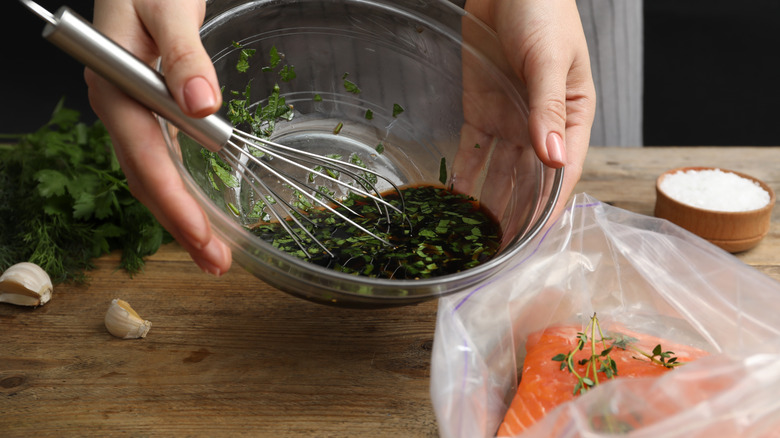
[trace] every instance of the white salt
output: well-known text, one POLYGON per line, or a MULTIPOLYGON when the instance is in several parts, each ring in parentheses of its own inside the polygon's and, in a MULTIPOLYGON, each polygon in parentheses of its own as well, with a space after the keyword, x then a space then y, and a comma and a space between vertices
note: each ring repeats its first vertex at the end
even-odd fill
POLYGON ((680 171, 666 176, 661 182, 659 188, 671 198, 685 204, 704 209, 719 211, 748 211, 758 209, 768 205, 771 195, 756 182, 729 172, 724 172, 719 169, 712 170, 696 170, 680 171))

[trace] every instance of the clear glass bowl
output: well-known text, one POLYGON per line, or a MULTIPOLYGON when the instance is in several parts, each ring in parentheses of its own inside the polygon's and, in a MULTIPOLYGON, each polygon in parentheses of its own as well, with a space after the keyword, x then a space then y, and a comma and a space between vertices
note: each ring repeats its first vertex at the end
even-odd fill
POLYGON ((200 146, 162 119, 163 133, 184 181, 208 215, 217 234, 232 247, 234 259, 252 274, 281 290, 309 300, 337 305, 374 307, 411 304, 469 288, 488 278, 543 228, 557 200, 564 171, 547 168, 537 159, 528 138, 523 86, 510 73, 495 35, 478 20, 446 1, 285 0, 229 1, 208 1, 207 18, 200 34, 224 87, 224 101, 238 98, 250 83, 252 105, 266 105, 275 85, 294 111, 292 120, 277 122, 271 140, 321 154, 359 155, 367 166, 382 173, 397 185, 442 185, 441 177, 445 175, 444 185, 474 197, 499 220, 503 234, 500 252, 489 262, 455 274, 417 280, 377 279, 346 274, 318 266, 277 250, 247 231, 250 192, 243 180, 236 188, 217 183, 208 174, 212 165, 200 146), (273 50, 283 54, 280 64, 294 66, 296 77, 288 82, 279 74, 280 66, 269 70, 273 50), (245 73, 236 68, 242 49, 255 49, 245 73), (361 90, 347 89, 345 79, 361 90), (376 148, 380 142, 385 147, 381 155, 376 148), (442 161, 446 167, 446 175, 441 174, 442 161))

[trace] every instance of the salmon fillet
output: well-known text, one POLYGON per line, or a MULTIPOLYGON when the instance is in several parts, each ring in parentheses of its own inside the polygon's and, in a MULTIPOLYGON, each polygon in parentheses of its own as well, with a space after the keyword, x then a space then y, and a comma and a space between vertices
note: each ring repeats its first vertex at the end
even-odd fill
MULTIPOLYGON (((553 327, 531 334, 526 343, 526 355, 517 392, 498 431, 498 436, 517 436, 557 406, 574 398, 574 389, 578 379, 566 369, 561 370, 561 362, 551 359, 561 353, 565 354, 577 348, 577 333, 583 331, 581 327, 553 327)), ((629 378, 658 376, 673 370, 641 357, 636 351, 613 348, 609 355, 616 362, 617 378, 629 378)), ((637 339, 631 344, 643 351, 652 353, 654 348, 660 344, 664 351, 673 351, 679 362, 691 362, 709 353, 692 347, 674 344, 656 337, 636 333, 626 330, 621 330, 607 335, 612 336, 617 333, 637 339)), ((578 363, 592 354, 588 346, 574 355, 575 370, 584 377, 586 365, 578 363)), ((600 383, 606 382, 607 377, 602 373, 598 373, 600 383)), ((597 352, 603 350, 600 343, 597 352)))

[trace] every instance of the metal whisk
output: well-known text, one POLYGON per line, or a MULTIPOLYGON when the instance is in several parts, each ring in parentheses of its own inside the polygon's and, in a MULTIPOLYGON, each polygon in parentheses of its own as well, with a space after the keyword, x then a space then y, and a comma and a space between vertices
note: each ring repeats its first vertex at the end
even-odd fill
POLYGON ((216 115, 195 119, 184 114, 171 96, 162 75, 98 31, 88 22, 66 7, 62 7, 54 14, 30 0, 19 1, 47 23, 43 31, 43 37, 121 89, 129 96, 169 121, 207 149, 218 154, 258 195, 260 199, 271 199, 266 205, 272 218, 280 224, 306 254, 310 255, 304 244, 305 239, 294 231, 296 226, 313 242, 333 257, 333 253, 305 227, 306 215, 297 207, 281 196, 252 170, 256 167, 263 169, 289 187, 358 229, 389 245, 388 241, 357 223, 333 207, 344 208, 349 215, 358 215, 325 190, 279 169, 275 161, 303 170, 345 188, 347 191, 372 200, 389 225, 395 212, 403 214, 403 197, 399 208, 384 200, 372 180, 380 179, 388 183, 400 194, 398 187, 379 173, 355 164, 295 149, 236 129, 228 122, 216 115), (333 177, 327 170, 345 177, 333 177))

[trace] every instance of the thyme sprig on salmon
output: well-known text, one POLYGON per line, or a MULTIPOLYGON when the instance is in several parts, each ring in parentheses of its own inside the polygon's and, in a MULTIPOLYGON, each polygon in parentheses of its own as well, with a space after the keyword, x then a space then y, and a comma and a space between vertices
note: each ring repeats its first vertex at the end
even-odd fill
MULTIPOLYGON (((613 346, 626 350, 631 350, 641 355, 653 363, 668 368, 674 368, 684 364, 684 362, 680 362, 676 356, 675 358, 673 351, 664 351, 661 344, 656 345, 651 353, 648 353, 638 348, 634 345, 638 340, 632 337, 620 334, 615 334, 614 339, 613 346)), ((642 358, 634 357, 639 360, 643 360, 642 358)))
POLYGON ((573 391, 573 395, 582 394, 599 384, 599 372, 608 379, 616 378, 618 374, 617 364, 610 354, 615 348, 636 352, 643 357, 632 356, 638 360, 646 360, 669 369, 685 364, 676 358, 673 351, 665 351, 660 343, 654 347, 652 353, 647 353, 634 345, 639 339, 618 333, 611 336, 605 336, 602 330, 596 313, 594 313, 586 329, 576 335, 576 347, 568 352, 555 355, 552 360, 560 363, 560 370, 566 370, 574 375, 577 379, 573 391), (575 362, 581 366, 585 366, 585 371, 582 375, 576 370, 574 357, 576 353, 585 349, 587 346, 590 350, 590 356, 575 362))
POLYGON ((594 313, 585 331, 577 333, 576 342, 576 348, 566 353, 561 353, 553 357, 552 361, 561 362, 560 369, 567 370, 578 378, 572 394, 581 394, 600 383, 598 374, 601 373, 610 379, 617 375, 617 365, 610 355, 614 344, 607 346, 607 342, 613 339, 604 336, 597 317, 594 313), (592 355, 579 361, 579 365, 585 365, 585 374, 581 375, 575 370, 574 359, 575 353, 584 349, 588 345, 592 355), (599 343, 603 349, 598 353, 599 343), (599 339, 595 339, 598 333, 599 339))
MULTIPOLYGON (((524 345, 526 354, 521 368, 517 391, 498 431, 497 436, 517 436, 557 407, 578 397, 592 387, 584 379, 590 379, 596 385, 599 378, 604 384, 607 373, 599 369, 609 370, 612 379, 657 378, 671 371, 681 364, 694 362, 710 353, 698 348, 632 330, 624 326, 603 332, 595 313, 585 331, 581 324, 551 326, 529 334, 524 345), (579 382, 580 386, 575 392, 571 391, 579 382), (559 360, 552 360, 553 355, 559 360)), ((624 409, 620 406, 605 405, 597 402, 587 414, 591 418, 593 430, 621 434, 644 425, 644 420, 634 409, 624 409)), ((666 413, 667 399, 660 397, 648 399, 648 403, 663 404, 666 413)))

